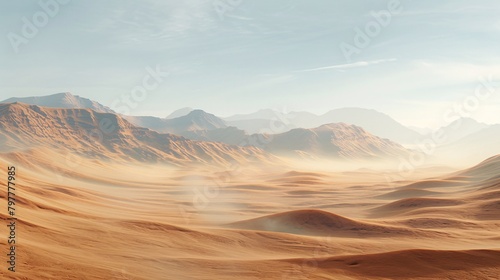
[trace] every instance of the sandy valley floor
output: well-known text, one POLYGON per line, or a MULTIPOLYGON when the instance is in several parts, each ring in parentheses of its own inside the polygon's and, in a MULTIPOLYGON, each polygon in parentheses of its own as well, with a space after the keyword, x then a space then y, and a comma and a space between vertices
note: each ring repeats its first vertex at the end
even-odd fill
MULTIPOLYGON (((132 164, 114 164, 82 160, 73 166, 54 154, 11 154, 3 156, 0 178, 4 178, 7 164, 16 164, 18 171, 19 261, 16 279, 314 279, 496 279, 500 273, 500 156, 473 168, 423 179, 388 183, 380 173, 368 170, 353 172, 323 172, 271 167, 186 168, 132 164)), ((2 269, 0 273, 2 279, 13 279, 2 269)), ((1 197, 5 202, 5 185, 2 179, 1 197)), ((7 229, 2 225, 0 235, 7 236, 7 229)), ((0 246, 6 247, 4 238, 0 246)))

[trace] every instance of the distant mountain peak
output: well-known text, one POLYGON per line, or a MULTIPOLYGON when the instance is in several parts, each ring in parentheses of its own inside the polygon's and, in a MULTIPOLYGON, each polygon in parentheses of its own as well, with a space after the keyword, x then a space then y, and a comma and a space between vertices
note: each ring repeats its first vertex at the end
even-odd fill
POLYGON ((204 115, 208 114, 206 115, 210 114, 208 113, 203 110, 199 109, 195 109, 191 111, 188 115, 195 116, 204 115))
POLYGON ((74 97, 76 96, 69 92, 61 92, 63 93, 58 93, 51 95, 54 96, 60 96, 70 98, 74 97))
POLYGON ((476 120, 472 118, 468 117, 462 117, 452 122, 451 125, 455 124, 459 122, 465 123, 471 125, 476 125, 487 126, 487 125, 476 120))
POLYGON ((195 118, 199 119, 202 118, 206 118, 211 119, 209 118, 215 119, 219 122, 223 122, 222 120, 217 117, 213 114, 212 114, 200 109, 196 109, 192 111, 187 115, 184 117, 189 118, 195 118))
POLYGON ((185 107, 177 110, 173 112, 165 118, 168 119, 172 119, 188 115, 190 113, 194 110, 193 109, 189 107, 185 107))
POLYGON ((373 109, 369 109, 353 107, 346 107, 339 109, 335 109, 321 115, 317 115, 306 112, 300 112, 280 113, 269 109, 261 110, 251 114, 241 115, 237 115, 225 118, 229 125, 233 125, 250 133, 258 133, 263 130, 269 130, 270 127, 276 128, 280 128, 279 132, 297 127, 308 128, 317 128, 325 124, 338 123, 343 123, 356 126, 361 127, 368 132, 386 139, 390 139, 402 144, 413 144, 421 138, 421 134, 401 124, 386 114, 373 109))
POLYGON ((76 109, 90 109, 97 112, 106 113, 114 113, 114 111, 107 107, 99 103, 86 98, 81 97, 73 94, 69 92, 65 92, 44 96, 38 96, 19 98, 11 98, 3 101, 0 103, 12 103, 17 102, 45 107, 53 108, 76 109))
POLYGON ((293 129, 285 133, 274 135, 271 140, 267 145, 266 150, 280 154, 288 154, 299 151, 318 156, 325 156, 349 159, 369 158, 392 159, 409 153, 404 147, 387 139, 384 139, 371 134, 360 127, 344 123, 332 123, 322 125, 316 128, 306 129, 293 129))
POLYGON ((481 123, 476 120, 472 118, 459 118, 454 121, 448 124, 448 125, 439 129, 444 132, 446 136, 446 140, 444 143, 440 143, 441 145, 450 143, 458 141, 470 135, 472 135, 480 131, 489 127, 487 124, 481 123))
POLYGON ((317 128, 315 128, 315 130, 328 129, 348 128, 357 127, 353 125, 349 125, 345 123, 341 122, 337 123, 324 124, 322 125, 317 128))
POLYGON ((226 128, 227 126, 225 122, 221 119, 214 115, 206 112, 200 109, 192 110, 188 115, 181 117, 173 119, 167 120, 168 125, 172 127, 173 132, 191 131, 198 130, 210 130, 222 128, 226 128))
POLYGON ((214 115, 199 109, 194 110, 188 107, 189 111, 186 115, 179 116, 181 117, 163 119, 152 117, 133 117, 129 116, 125 118, 135 125, 146 127, 153 130, 164 133, 170 133, 180 135, 182 135, 187 132, 196 131, 206 131, 224 128, 227 128, 227 124, 221 119, 214 115))

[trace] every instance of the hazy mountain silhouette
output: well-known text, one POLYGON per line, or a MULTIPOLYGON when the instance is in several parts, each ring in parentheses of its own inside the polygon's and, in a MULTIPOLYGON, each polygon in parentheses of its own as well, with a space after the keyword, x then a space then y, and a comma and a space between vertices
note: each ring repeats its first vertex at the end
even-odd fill
POLYGON ((250 119, 248 120, 226 121, 228 125, 236 127, 243 130, 248 134, 261 133, 270 133, 272 134, 285 132, 297 127, 291 123, 286 124, 278 120, 260 119, 250 119))
POLYGON ((291 155, 293 156, 306 154, 313 157, 323 157, 353 159, 356 158, 392 158, 403 155, 406 155, 409 151, 402 146, 389 140, 375 136, 356 126, 341 123, 324 125, 320 127, 311 129, 294 129, 284 133, 276 134, 256 134, 248 135, 242 130, 232 127, 208 131, 193 131, 182 134, 187 138, 205 141, 215 141, 233 145, 254 146, 261 148, 272 153, 276 153, 282 155, 291 155))
POLYGON ((114 111, 107 107, 99 103, 83 97, 73 95, 67 92, 65 93, 60 93, 47 96, 34 97, 16 98, 10 98, 1 102, 0 103, 10 103, 19 102, 27 104, 53 108, 81 109, 90 109, 97 112, 106 113, 114 113, 114 111))
POLYGON ((291 129, 296 128, 314 128, 325 124, 336 123, 345 123, 363 127, 366 131, 383 138, 387 138, 402 144, 413 144, 423 136, 411 129, 399 123, 387 115, 374 110, 355 108, 344 108, 330 111, 323 115, 319 116, 306 112, 300 112, 282 113, 271 110, 262 110, 252 114, 244 115, 237 115, 224 119, 233 125, 252 133, 269 130, 272 126, 291 129), (274 123, 269 122, 274 120, 274 123))
MULTIPOLYGON (((201 110, 193 110, 189 108, 184 108, 174 112, 166 118, 162 118, 146 116, 123 116, 134 125, 151 129, 163 133, 171 133, 179 135, 187 135, 194 138, 192 131, 206 131, 223 129, 232 126, 245 130, 247 134, 280 134, 296 128, 304 128, 309 129, 332 123, 345 123, 363 127, 367 132, 403 144, 413 144, 423 137, 415 131, 402 125, 387 115, 373 110, 354 108, 337 109, 320 116, 305 112, 282 113, 268 109, 245 115, 237 115, 222 119, 201 110)), ((57 108, 80 108, 91 109, 97 112, 113 113, 112 110, 96 102, 67 93, 64 93, 41 97, 19 98, 8 99, 3 102, 24 102, 34 105, 57 108)), ((216 133, 210 133, 212 138, 217 139, 216 133)), ((241 132, 227 130, 231 133, 241 134, 241 132)))
POLYGON ((328 157, 352 159, 361 158, 391 158, 407 154, 409 151, 402 146, 392 141, 375 136, 369 133, 362 128, 357 126, 339 123, 328 124, 312 129, 294 129, 285 133, 270 136, 269 143, 264 146, 267 151, 279 154, 286 154, 292 152, 303 152, 318 157, 328 157))
POLYGON ((441 128, 441 132, 445 135, 446 139, 445 143, 452 143, 464 138, 468 136, 476 133, 488 127, 488 125, 483 123, 477 122, 476 120, 469 118, 461 118, 452 123, 447 126, 441 128))
POLYGON ((125 116, 125 118, 135 125, 148 128, 160 132, 181 135, 185 132, 201 130, 213 130, 227 127, 226 123, 221 119, 212 114, 207 113, 201 110, 194 110, 187 114, 187 115, 171 119, 163 119, 155 117, 149 117, 145 116, 141 117, 129 116, 125 116))
POLYGON ((446 158, 456 163, 475 161, 479 161, 495 155, 500 154, 500 124, 488 126, 477 132, 464 137, 461 139, 452 143, 438 148, 436 154, 437 155, 442 158, 446 158))
POLYGON ((239 114, 225 118, 223 120, 230 121, 253 120, 259 120, 257 119, 264 120, 275 120, 280 113, 274 110, 270 109, 263 109, 256 112, 248 114, 239 114))
POLYGON ((177 110, 173 112, 165 118, 168 119, 172 119, 185 116, 192 112, 194 109, 187 107, 186 108, 182 108, 177 110))
POLYGON ((319 117, 319 123, 331 123, 342 122, 362 127, 367 131, 382 138, 387 138, 402 144, 413 144, 422 137, 420 134, 404 126, 387 115, 374 110, 355 108, 345 108, 333 110, 319 117))

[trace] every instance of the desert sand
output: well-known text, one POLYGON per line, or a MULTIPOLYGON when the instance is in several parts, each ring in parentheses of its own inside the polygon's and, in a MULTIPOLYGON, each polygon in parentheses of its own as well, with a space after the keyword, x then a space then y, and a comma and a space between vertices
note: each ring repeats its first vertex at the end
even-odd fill
MULTIPOLYGON (((175 167, 157 164, 122 163, 71 156, 48 149, 12 153, 2 153, 0 177, 6 177, 7 165, 15 164, 18 170, 19 264, 14 278, 3 269, 0 273, 2 279, 357 279, 497 279, 500 274, 500 176, 500 157, 495 157, 469 169, 438 175, 427 172, 416 173, 422 178, 388 183, 380 172, 367 170, 349 172, 294 169, 292 165, 274 166, 259 165, 205 166, 175 167)), ((2 180, 1 197, 5 201, 5 185, 2 180)), ((7 235, 6 228, 2 226, 0 235, 7 235)))

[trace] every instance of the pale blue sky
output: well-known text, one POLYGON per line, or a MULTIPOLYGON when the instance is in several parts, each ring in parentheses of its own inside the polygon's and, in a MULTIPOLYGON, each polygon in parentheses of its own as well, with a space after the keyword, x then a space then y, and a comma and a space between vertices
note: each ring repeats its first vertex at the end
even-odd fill
MULTIPOLYGON (((59 5, 59 11, 31 38, 19 45, 17 54, 12 43, 12 33, 22 36, 23 16, 32 22, 33 16, 43 10, 39 3, 51 1, 0 1, 0 31, 3 35, 0 45, 0 98, 44 95, 66 91, 98 101, 108 106, 140 84, 147 72, 146 68, 160 66, 172 74, 155 90, 148 93, 148 98, 132 110, 132 114, 166 116, 173 110, 183 107, 200 108, 221 116, 251 112, 264 108, 292 111, 304 110, 319 114, 339 107, 360 107, 377 109, 390 115, 407 125, 432 126, 440 125, 447 110, 474 93, 480 77, 492 76, 494 81, 500 80, 500 58, 497 51, 500 41, 500 6, 496 0, 401 1, 401 12, 393 15, 390 23, 373 36, 369 44, 348 60, 340 49, 341 43, 354 44, 355 28, 364 28, 375 21, 372 11, 386 10, 390 1, 370 0, 363 1, 341 0, 243 0, 235 6, 227 6, 223 16, 214 4, 239 2, 234 0, 133 1, 113 0, 75 0, 59 5)), ((484 100, 471 116, 483 122, 500 123, 500 87, 499 92, 484 100)))

